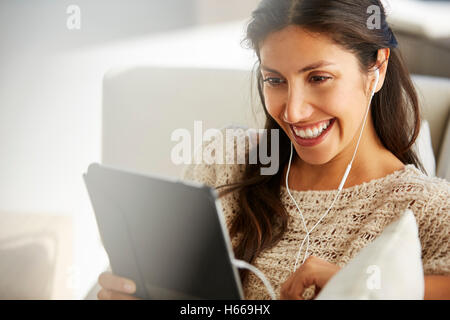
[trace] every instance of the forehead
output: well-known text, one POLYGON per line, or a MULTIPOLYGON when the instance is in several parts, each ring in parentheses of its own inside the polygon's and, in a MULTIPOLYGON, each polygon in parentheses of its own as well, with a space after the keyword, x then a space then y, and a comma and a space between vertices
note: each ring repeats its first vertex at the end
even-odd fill
POLYGON ((268 35, 260 45, 260 50, 261 64, 270 67, 276 67, 281 68, 285 67, 289 68, 293 67, 300 68, 305 65, 319 60, 328 61, 337 64, 353 63, 355 59, 354 55, 337 44, 329 37, 323 34, 311 32, 300 27, 291 25, 279 31, 274 32, 268 35))

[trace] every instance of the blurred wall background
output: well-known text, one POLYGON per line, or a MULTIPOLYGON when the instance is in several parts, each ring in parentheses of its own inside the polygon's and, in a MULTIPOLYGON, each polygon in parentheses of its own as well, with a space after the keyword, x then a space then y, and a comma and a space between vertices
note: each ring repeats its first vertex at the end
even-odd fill
POLYGON ((127 52, 122 52, 123 56, 116 56, 102 47, 128 40, 196 26, 246 18, 258 1, 252 0, 214 1, 195 0, 1 0, 0 5, 0 129, 0 232, 0 298, 44 298, 80 299, 84 297, 106 262, 101 247, 93 245, 98 242, 95 222, 81 176, 91 162, 100 161, 101 119, 101 88, 103 75, 109 68, 126 60, 127 52), (68 30, 67 24, 69 4, 80 7, 81 30, 68 30), (56 271, 53 266, 58 261, 56 271))
MULTIPOLYGON (((105 265, 106 258, 99 243, 94 217, 81 176, 91 162, 100 162, 101 153, 101 101, 102 79, 107 69, 138 57, 145 60, 146 55, 151 59, 151 51, 139 50, 137 43, 175 32, 246 19, 259 1, 255 0, 68 0, 0 0, 0 7, 0 172, 0 298, 80 299, 84 297, 105 265), (81 11, 81 30, 68 30, 67 25, 69 5, 77 5, 81 11)), ((419 33, 398 22, 399 42, 405 43, 405 54, 412 72, 450 77, 449 39, 444 36, 430 38, 424 33, 419 33)))

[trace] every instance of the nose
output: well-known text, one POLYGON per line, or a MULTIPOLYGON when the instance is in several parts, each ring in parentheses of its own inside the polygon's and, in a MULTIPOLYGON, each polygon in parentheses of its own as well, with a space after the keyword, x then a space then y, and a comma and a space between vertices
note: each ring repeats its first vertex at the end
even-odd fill
POLYGON ((307 102, 303 93, 298 89, 289 90, 288 96, 285 105, 282 117, 285 122, 293 124, 309 119, 310 119, 312 114, 313 114, 314 108, 311 104, 307 102))

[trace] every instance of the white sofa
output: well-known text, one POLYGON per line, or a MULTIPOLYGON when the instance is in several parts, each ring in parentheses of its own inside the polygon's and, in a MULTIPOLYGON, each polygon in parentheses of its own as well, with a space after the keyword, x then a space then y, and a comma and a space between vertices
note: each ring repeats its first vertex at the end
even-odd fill
POLYGON ((73 220, 71 216, 44 214, 0 213, 0 300, 9 299, 74 299, 74 284, 71 266, 73 262, 72 254, 73 232, 73 220))
MULTIPOLYGON (((170 160, 170 152, 175 143, 170 138, 173 131, 178 128, 186 128, 192 132, 195 120, 203 120, 203 130, 212 127, 217 128, 230 124, 236 124, 250 126, 261 126, 263 117, 255 85, 251 86, 251 72, 247 70, 240 70, 185 68, 164 68, 149 66, 127 68, 109 71, 104 80, 103 102, 102 163, 145 172, 154 172, 174 176, 179 176, 182 165, 174 165, 170 160), (252 109, 257 112, 255 119, 252 114, 252 109)), ((448 155, 441 154, 441 147, 448 120, 450 107, 450 79, 421 76, 412 76, 418 92, 424 118, 428 121, 431 132, 432 148, 438 175, 443 172, 442 168, 448 164, 448 155)))

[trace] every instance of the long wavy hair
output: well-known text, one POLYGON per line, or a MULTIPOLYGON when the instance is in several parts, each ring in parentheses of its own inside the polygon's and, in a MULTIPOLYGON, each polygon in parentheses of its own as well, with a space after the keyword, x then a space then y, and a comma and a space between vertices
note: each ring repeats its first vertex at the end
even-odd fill
MULTIPOLYGON (((246 165, 242 181, 224 185, 218 187, 220 197, 232 192, 237 192, 240 208, 231 224, 230 237, 241 235, 239 242, 234 248, 235 257, 251 263, 261 251, 273 246, 280 240, 287 229, 289 216, 280 199, 281 180, 290 155, 290 139, 268 112, 266 106, 263 93, 263 79, 260 69, 260 44, 270 33, 278 31, 290 25, 296 25, 311 31, 327 35, 339 45, 353 53, 358 59, 361 70, 366 72, 375 65, 378 50, 382 48, 390 48, 390 58, 383 88, 372 98, 371 113, 376 132, 383 145, 405 164, 413 164, 423 172, 424 169, 412 147, 419 133, 421 116, 417 96, 408 72, 402 60, 394 34, 387 23, 383 6, 378 0, 262 0, 254 11, 248 24, 246 36, 243 41, 249 48, 254 50, 258 58, 254 71, 256 77, 259 97, 266 116, 265 128, 269 134, 265 141, 270 151, 271 129, 279 129, 279 171, 272 175, 260 175, 261 168, 267 166, 260 163, 246 165), (370 30, 367 26, 368 8, 375 4, 380 10, 380 28, 370 30)), ((247 270, 239 270, 242 282, 247 278, 247 270)))

